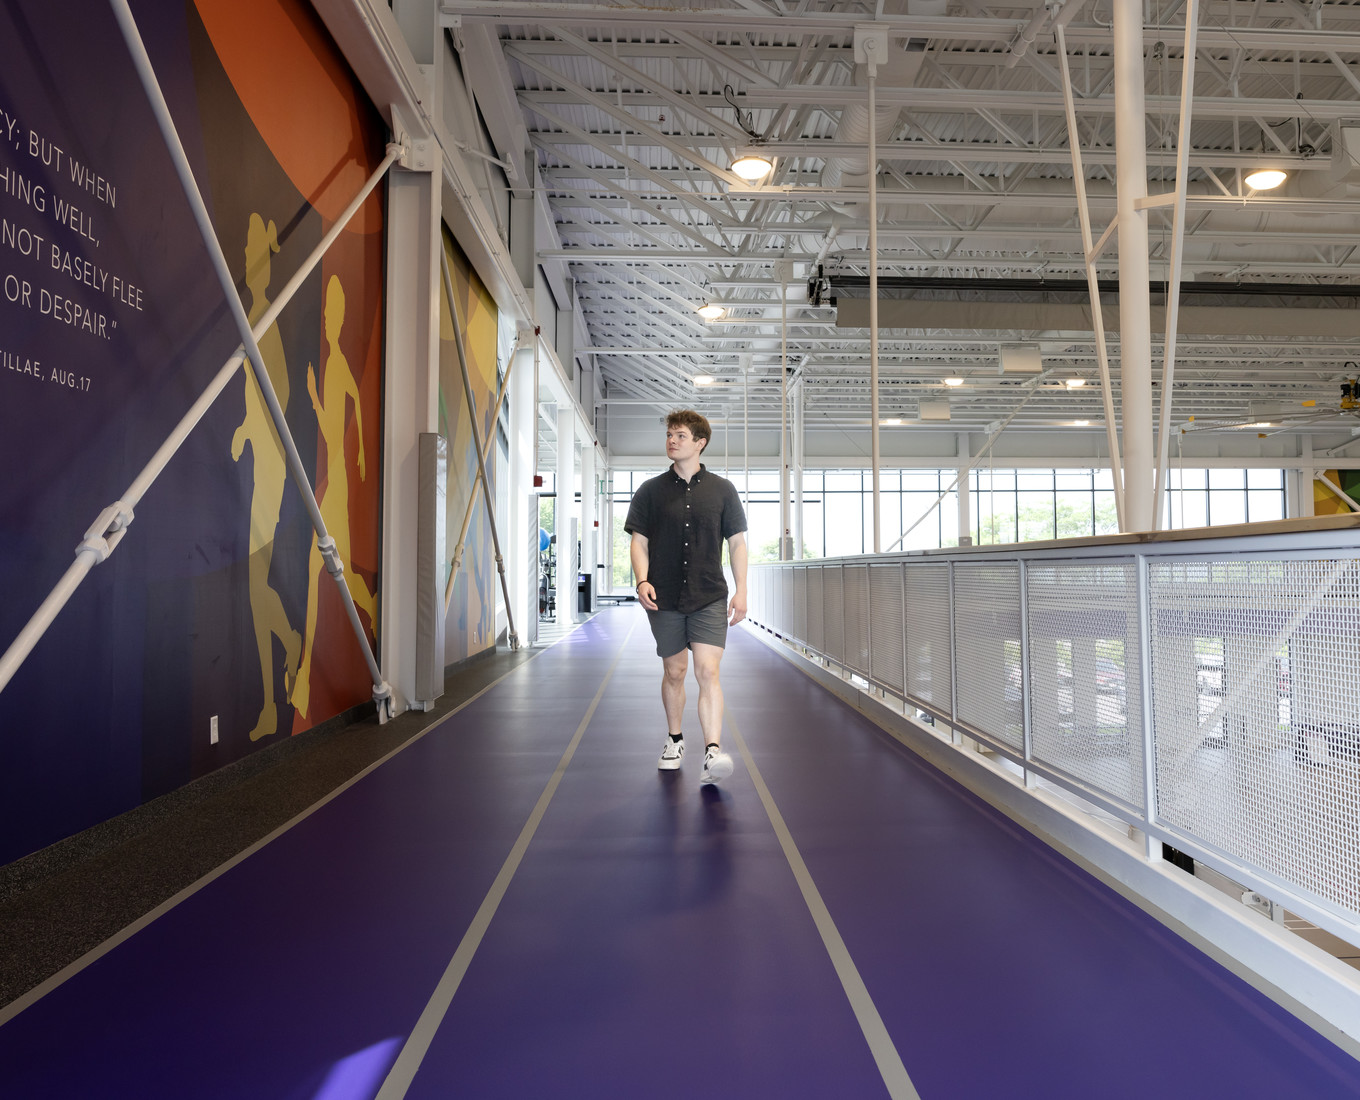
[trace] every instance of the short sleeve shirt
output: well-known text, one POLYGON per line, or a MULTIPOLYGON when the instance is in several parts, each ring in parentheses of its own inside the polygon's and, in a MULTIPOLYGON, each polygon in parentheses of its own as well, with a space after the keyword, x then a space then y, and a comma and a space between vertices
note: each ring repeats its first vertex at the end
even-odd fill
POLYGON ((655 587, 657 608, 689 614, 727 597, 728 590, 722 567, 722 542, 748 528, 738 492, 731 482, 701 466, 688 483, 671 469, 643 483, 634 494, 625 523, 625 532, 639 534, 648 539, 649 564, 647 580, 655 587))

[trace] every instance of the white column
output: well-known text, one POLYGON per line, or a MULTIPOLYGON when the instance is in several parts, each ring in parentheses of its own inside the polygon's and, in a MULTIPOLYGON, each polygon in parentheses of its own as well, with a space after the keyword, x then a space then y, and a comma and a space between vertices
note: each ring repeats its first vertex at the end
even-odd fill
POLYGON ((780 391, 780 503, 779 560, 791 560, 790 471, 788 416, 788 377, 787 332, 788 327, 787 286, 789 275, 789 261, 781 260, 775 263, 775 271, 780 283, 781 320, 780 391))
POLYGON ((1134 1, 1112 4, 1115 83, 1120 322, 1120 371, 1121 375, 1126 531, 1146 531, 1154 527, 1154 487, 1155 457, 1152 428, 1149 244, 1146 212, 1135 208, 1136 201, 1147 196, 1147 186, 1142 5, 1134 1))
POLYGON ((957 486, 958 500, 958 538, 960 546, 971 545, 971 511, 970 490, 971 472, 966 469, 971 458, 968 433, 959 433, 957 437, 957 451, 961 473, 957 486))
POLYGON ((558 622, 576 621, 576 577, 573 565, 577 560, 575 547, 571 543, 571 519, 578 515, 574 498, 577 487, 575 469, 575 410, 569 402, 561 402, 557 408, 556 521, 556 602, 558 622))
POLYGON ((440 188, 437 175, 394 168, 388 183, 386 361, 384 405, 384 468, 380 654, 384 676, 392 687, 395 713, 429 701, 415 698, 416 660, 418 468, 418 440, 420 433, 438 431, 439 309, 440 188))
POLYGON ((1288 510, 1287 514, 1291 516, 1312 517, 1315 513, 1314 482, 1315 458, 1312 434, 1300 435, 1300 468, 1295 479, 1296 491, 1296 507, 1288 510))
POLYGON ((792 482, 793 486, 792 547, 791 560, 798 560, 804 558, 804 511, 803 488, 804 460, 804 422, 806 389, 800 380, 795 397, 794 409, 792 482))
POLYGON ((596 568, 600 560, 599 548, 602 544, 594 524, 598 518, 596 472, 597 468, 595 447, 583 433, 580 476, 581 496, 581 513, 582 571, 591 578, 591 598, 588 610, 593 612, 596 607, 596 595, 603 573, 596 568))
POLYGON ((509 403, 509 510, 510 533, 507 546, 503 548, 510 584, 515 621, 523 637, 529 638, 528 627, 537 622, 537 593, 529 583, 529 563, 521 558, 537 531, 537 523, 531 528, 526 499, 533 491, 533 477, 535 473, 536 391, 533 342, 537 337, 529 336, 522 340, 511 369, 511 383, 507 399, 509 403))

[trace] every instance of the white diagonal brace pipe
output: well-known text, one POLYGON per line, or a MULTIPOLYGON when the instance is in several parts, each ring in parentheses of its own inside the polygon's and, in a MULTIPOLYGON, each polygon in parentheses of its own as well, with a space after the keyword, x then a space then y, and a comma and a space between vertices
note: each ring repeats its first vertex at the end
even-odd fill
MULTIPOLYGON (((466 541, 473 512, 478 499, 478 486, 482 484, 483 473, 494 435, 488 435, 481 450, 481 460, 469 498, 452 560, 452 564, 444 596, 444 614, 448 613, 452 600, 455 580, 461 568, 466 541)), ((518 334, 499 389, 490 419, 491 425, 496 423, 508 390, 509 379, 515 356, 521 349, 527 330, 522 330, 518 334)), ((459 332, 455 320, 455 331, 459 332)))
POLYGON ((1158 459, 1154 492, 1153 528, 1160 529, 1163 525, 1163 495, 1169 461, 1170 423, 1173 400, 1173 388, 1184 240, 1184 232, 1196 44, 1198 0, 1187 0, 1185 15, 1186 22, 1174 199, 1173 227, 1166 295, 1164 359, 1158 432, 1158 459))
MULTIPOLYGON (((192 405, 117 502, 109 506, 91 526, 76 551, 76 559, 0 659, 0 687, 2 691, 89 572, 112 552, 132 521, 136 506, 243 364, 245 351, 239 346, 192 405)), ((257 341, 267 332, 392 165, 404 153, 401 146, 389 144, 387 156, 346 209, 288 281, 255 325, 253 332, 257 341)))
MULTIPOLYGON (((506 610, 508 634, 512 650, 519 648, 518 636, 514 625, 513 608, 498 535, 494 503, 485 469, 485 458, 482 447, 481 434, 477 422, 477 410, 471 387, 464 348, 463 331, 458 318, 456 300, 447 258, 441 241, 439 245, 442 278, 448 298, 464 391, 478 464, 476 482, 480 483, 486 506, 493 543, 494 554, 506 610)), ((474 483, 472 495, 474 500, 478 486, 474 483)), ((494 433, 495 423, 493 419, 491 428, 494 433)), ((495 437, 489 435, 488 444, 495 437)))
MULTIPOLYGON (((127 0, 110 0, 110 5, 152 109, 241 340, 244 349, 283 446, 287 463, 312 521, 320 546, 329 536, 308 477, 275 392, 211 220, 127 0)), ((355 603, 341 572, 334 575, 356 638, 360 645, 373 685, 373 696, 381 723, 392 716, 391 687, 384 681, 360 621, 355 603)))
MULTIPOLYGON (((1125 531, 1123 482, 1108 355, 1096 266, 1097 254, 1094 249, 1071 79, 1063 27, 1060 23, 1055 29, 1060 61, 1069 144, 1073 168, 1088 285, 1111 467, 1112 481, 1119 528, 1125 531)), ((1109 234, 1108 228, 1102 244, 1109 234)))
MULTIPOLYGON (((887 549, 884 553, 893 553, 904 541, 967 476, 984 458, 1005 429, 1038 391, 1039 384, 1050 376, 1051 372, 1044 371, 1021 385, 1029 391, 1021 402, 1006 417, 991 428, 988 438, 975 456, 962 466, 953 481, 925 510, 887 549)), ((961 493, 967 491, 965 486, 961 493)))

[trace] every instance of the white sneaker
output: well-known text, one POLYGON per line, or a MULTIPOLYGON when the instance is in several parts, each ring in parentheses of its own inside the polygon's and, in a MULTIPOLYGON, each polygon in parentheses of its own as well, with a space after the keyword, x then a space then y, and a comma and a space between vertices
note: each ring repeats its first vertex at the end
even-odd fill
POLYGON ((704 762, 704 768, 700 778, 701 785, 715 783, 730 776, 734 766, 731 756, 716 746, 709 746, 706 750, 704 762))
POLYGON ((667 735, 663 744, 663 748, 658 765, 659 770, 675 770, 680 768, 684 750, 684 740, 676 740, 667 735))

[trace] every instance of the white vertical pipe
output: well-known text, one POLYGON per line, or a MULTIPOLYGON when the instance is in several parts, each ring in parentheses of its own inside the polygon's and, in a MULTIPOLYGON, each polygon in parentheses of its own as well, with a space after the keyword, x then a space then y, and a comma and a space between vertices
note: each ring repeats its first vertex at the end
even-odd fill
POLYGON ((961 462, 960 475, 957 479, 958 503, 957 511, 958 521, 958 546, 971 545, 971 518, 970 479, 967 474, 970 458, 969 437, 967 433, 959 433, 957 440, 957 454, 961 462))
POLYGON ((1152 443, 1152 428, 1149 242, 1146 213, 1134 205, 1147 196, 1146 139, 1142 5, 1136 0, 1113 3, 1114 94, 1115 98, 1121 345, 1121 363, 1125 488, 1124 529, 1131 531, 1151 530, 1154 509, 1152 477, 1155 465, 1152 443))
POLYGON ((788 395, 787 328, 787 293, 786 289, 787 261, 780 261, 781 338, 780 379, 781 412, 780 435, 780 525, 779 560, 789 560, 790 517, 789 500, 790 486, 789 482, 788 395))
POLYGON ((743 456, 744 480, 743 505, 749 520, 750 498, 749 428, 749 377, 752 363, 747 359, 742 362, 743 390, 743 456))
POLYGON ((582 556, 581 570, 589 579, 591 595, 587 610, 592 613, 596 608, 597 587, 599 583, 599 573, 596 567, 600 556, 599 543, 599 532, 596 527, 597 513, 597 484, 595 447, 584 429, 581 434, 583 441, 581 463, 581 531, 582 556))
POLYGON ((556 590, 556 622, 562 624, 576 621, 576 577, 572 567, 576 550, 571 544, 571 520, 575 512, 574 492, 575 488, 575 412, 568 400, 557 405, 557 457, 555 482, 556 590))
POLYGON ((882 548, 881 529, 879 400, 878 249, 877 225, 876 82, 876 59, 873 55, 875 41, 872 37, 864 42, 868 58, 868 117, 869 257, 870 286, 869 292, 871 423, 872 498, 873 510, 873 553, 880 553, 882 548))
POLYGON ((1177 153, 1173 227, 1167 289, 1163 367, 1158 435, 1158 456, 1154 494, 1153 523, 1158 530, 1162 527, 1164 489, 1169 460, 1170 424, 1172 405, 1180 288, 1182 269, 1189 149, 1191 141, 1191 126, 1197 29, 1198 0, 1187 0, 1185 15, 1186 24, 1177 153))
POLYGON ((1298 472, 1298 509, 1295 515, 1307 517, 1315 516, 1315 504, 1313 484, 1316 467, 1313 438, 1310 433, 1300 436, 1300 468, 1298 472))
POLYGON ((804 496, 803 492, 804 466, 804 443, 806 386, 800 383, 794 396, 792 449, 793 455, 793 496, 794 500, 792 532, 793 538, 790 556, 792 560, 803 559, 804 535, 804 496))

